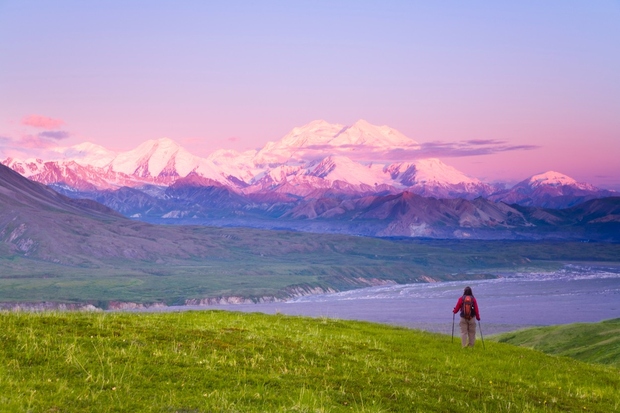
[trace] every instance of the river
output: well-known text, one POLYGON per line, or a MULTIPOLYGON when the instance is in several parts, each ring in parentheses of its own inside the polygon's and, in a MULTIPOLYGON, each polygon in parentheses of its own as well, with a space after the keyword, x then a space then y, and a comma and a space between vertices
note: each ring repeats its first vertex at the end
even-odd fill
POLYGON ((562 270, 551 272, 498 274, 499 278, 490 280, 427 283, 373 287, 343 292, 302 297, 287 302, 199 307, 184 307, 176 309, 222 309, 234 311, 274 313, 345 319, 363 320, 450 334, 453 320, 452 309, 461 295, 465 286, 471 286, 480 308, 482 330, 485 335, 528 327, 579 322, 597 322, 605 319, 620 318, 620 265, 566 265, 562 270))

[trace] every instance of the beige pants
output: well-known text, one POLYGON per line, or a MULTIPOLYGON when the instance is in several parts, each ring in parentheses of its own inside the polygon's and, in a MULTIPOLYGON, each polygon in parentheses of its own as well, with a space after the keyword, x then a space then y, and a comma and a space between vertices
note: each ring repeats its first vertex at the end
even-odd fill
POLYGON ((462 347, 468 347, 466 346, 474 347, 475 342, 476 330, 476 319, 474 318, 468 320, 462 317, 461 316, 459 324, 461 332, 462 347))

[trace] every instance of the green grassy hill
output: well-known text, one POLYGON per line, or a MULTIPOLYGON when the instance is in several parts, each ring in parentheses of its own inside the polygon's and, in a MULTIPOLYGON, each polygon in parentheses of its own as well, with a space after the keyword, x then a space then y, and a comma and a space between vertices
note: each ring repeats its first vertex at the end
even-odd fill
POLYGON ((596 323, 581 323, 535 328, 503 334, 493 337, 495 341, 536 349, 548 354, 569 357, 586 362, 604 364, 620 367, 620 318, 596 323))
POLYGON ((447 336, 369 323, 324 319, 208 311, 155 314, 99 313, 0 313, 0 411, 67 412, 470 412, 590 411, 607 412, 620 410, 620 376, 616 368, 577 362, 510 345, 487 341, 486 348, 463 349, 447 336))

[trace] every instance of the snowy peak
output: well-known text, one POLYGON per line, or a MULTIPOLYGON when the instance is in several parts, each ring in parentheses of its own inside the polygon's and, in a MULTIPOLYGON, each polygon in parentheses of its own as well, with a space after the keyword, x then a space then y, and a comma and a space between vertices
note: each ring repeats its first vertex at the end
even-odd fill
POLYGON ((330 144, 334 146, 361 145, 373 147, 380 149, 388 149, 412 147, 418 147, 417 143, 396 130, 386 126, 375 126, 364 120, 358 120, 356 123, 349 127, 344 128, 331 140, 330 144))
POLYGON ((356 186, 363 185, 367 185, 371 187, 387 183, 391 183, 388 176, 382 171, 382 168, 378 168, 361 164, 343 156, 328 156, 307 172, 308 175, 314 176, 330 182, 342 181, 356 186))
POLYGON ((459 184, 480 184, 479 180, 467 176, 455 168, 444 163, 438 159, 434 158, 417 160, 413 163, 416 168, 416 183, 427 183, 432 182, 442 184, 454 185, 459 184))
POLYGON ((10 157, 2 161, 2 164, 12 169, 20 174, 25 177, 29 178, 39 173, 44 166, 44 161, 40 159, 29 158, 24 160, 14 159, 10 157))
POLYGON ((461 172, 435 158, 417 160, 412 162, 398 163, 386 166, 384 170, 391 178, 409 191, 424 196, 430 196, 440 198, 464 198, 471 199, 481 196, 485 196, 490 194, 494 191, 493 187, 478 180, 467 176, 461 172))
POLYGON ((553 171, 549 171, 541 174, 534 175, 520 182, 510 189, 493 194, 490 199, 494 201, 501 201, 508 204, 518 204, 526 206, 532 206, 552 208, 566 208, 588 200, 608 196, 614 196, 613 192, 598 189, 592 185, 578 182, 572 178, 563 174, 553 171))
POLYGON ((597 188, 589 184, 579 183, 574 179, 566 175, 553 171, 547 171, 547 172, 535 175, 522 182, 533 188, 537 188, 543 186, 550 186, 554 187, 565 186, 570 186, 585 190, 597 191, 597 188))
POLYGON ((255 164, 260 165, 274 165, 279 163, 294 162, 304 162, 310 158, 320 153, 322 148, 329 146, 329 142, 342 130, 343 126, 330 124, 322 120, 318 120, 294 129, 277 142, 268 142, 257 154, 254 160, 255 164))
POLYGON ((101 146, 90 142, 86 142, 66 148, 61 149, 63 159, 72 160, 83 166, 105 167, 116 157, 116 153, 101 146))
POLYGON ((302 147, 312 145, 328 144, 344 127, 339 124, 331 124, 323 120, 317 120, 300 127, 295 128, 281 139, 278 143, 282 146, 297 147, 302 147))
POLYGON ((119 172, 144 178, 148 177, 171 176, 185 176, 198 167, 200 163, 200 159, 192 155, 171 139, 165 138, 154 140, 150 140, 143 143, 133 150, 121 153, 113 160, 112 165, 113 170, 119 172))
MULTIPOLYGON (((206 160, 214 169, 219 171, 222 176, 233 177, 247 183, 251 181, 254 177, 263 170, 254 166, 254 159, 257 153, 255 150, 251 150, 240 153, 234 150, 227 150, 221 149, 214 152, 207 157, 206 160)), ((201 168, 197 171, 200 172, 201 168)))
POLYGON ((419 148, 418 144, 401 133, 387 126, 375 126, 361 119, 351 126, 345 126, 338 124, 331 124, 322 120, 311 122, 301 127, 295 128, 279 141, 269 143, 259 151, 255 159, 256 165, 291 162, 304 163, 319 159, 332 155, 339 155, 348 157, 356 161, 371 161, 374 154, 398 148, 419 148))
POLYGON ((52 167, 58 167, 51 164, 70 164, 74 163, 84 167, 91 167, 102 168, 108 165, 115 157, 116 153, 96 144, 88 142, 86 142, 69 147, 60 147, 49 151, 48 153, 53 155, 48 159, 43 160, 38 158, 18 159, 8 158, 1 163, 8 166, 22 175, 26 177, 34 176, 42 172, 47 168, 52 167))
POLYGON ((393 179, 397 180, 406 186, 410 186, 427 184, 442 185, 475 184, 482 184, 479 180, 467 176, 453 167, 447 165, 438 159, 433 158, 422 159, 406 163, 398 163, 390 165, 385 168, 386 172, 390 174, 393 179))
POLYGON ((281 165, 268 171, 266 175, 269 180, 275 183, 280 183, 286 181, 290 177, 297 175, 301 171, 301 167, 296 166, 281 165))
POLYGON ((251 194, 259 199, 298 199, 319 190, 345 190, 351 193, 395 193, 406 191, 427 197, 472 199, 481 196, 490 196, 490 200, 525 205, 567 205, 581 200, 613 195, 554 171, 537 174, 518 184, 510 190, 500 190, 468 176, 438 159, 417 159, 416 152, 421 145, 391 127, 374 125, 362 119, 349 126, 318 120, 293 129, 278 141, 269 142, 259 151, 218 150, 206 158, 194 156, 173 140, 166 138, 149 140, 129 151, 117 153, 91 143, 56 149, 51 160, 32 159, 26 160, 7 159, 2 162, 25 176, 43 183, 63 187, 69 191, 79 189, 107 189, 127 186, 139 188, 146 184, 164 188, 191 174, 190 180, 196 185, 202 182, 218 182, 237 193, 251 194), (385 160, 393 149, 400 149, 399 154, 412 154, 412 160, 390 164, 385 160), (278 197, 270 198, 276 192, 278 197))

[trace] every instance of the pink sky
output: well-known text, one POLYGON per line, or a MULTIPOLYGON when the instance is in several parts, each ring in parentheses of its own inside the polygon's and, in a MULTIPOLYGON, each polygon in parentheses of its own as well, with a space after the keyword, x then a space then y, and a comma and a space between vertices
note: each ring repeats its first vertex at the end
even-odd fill
POLYGON ((255 149, 280 138, 293 128, 317 119, 349 125, 360 119, 394 128, 422 144, 443 161, 472 176, 489 181, 516 181, 550 169, 605 188, 620 189, 620 24, 620 4, 616 1, 576 2, 455 3, 415 2, 327 2, 211 5, 206 2, 100 3, 61 1, 0 2, 0 157, 20 151, 27 155, 48 147, 91 141, 115 150, 129 150, 145 140, 168 136, 202 157, 219 148, 255 149), (486 155, 475 155, 480 142, 492 142, 486 155))

